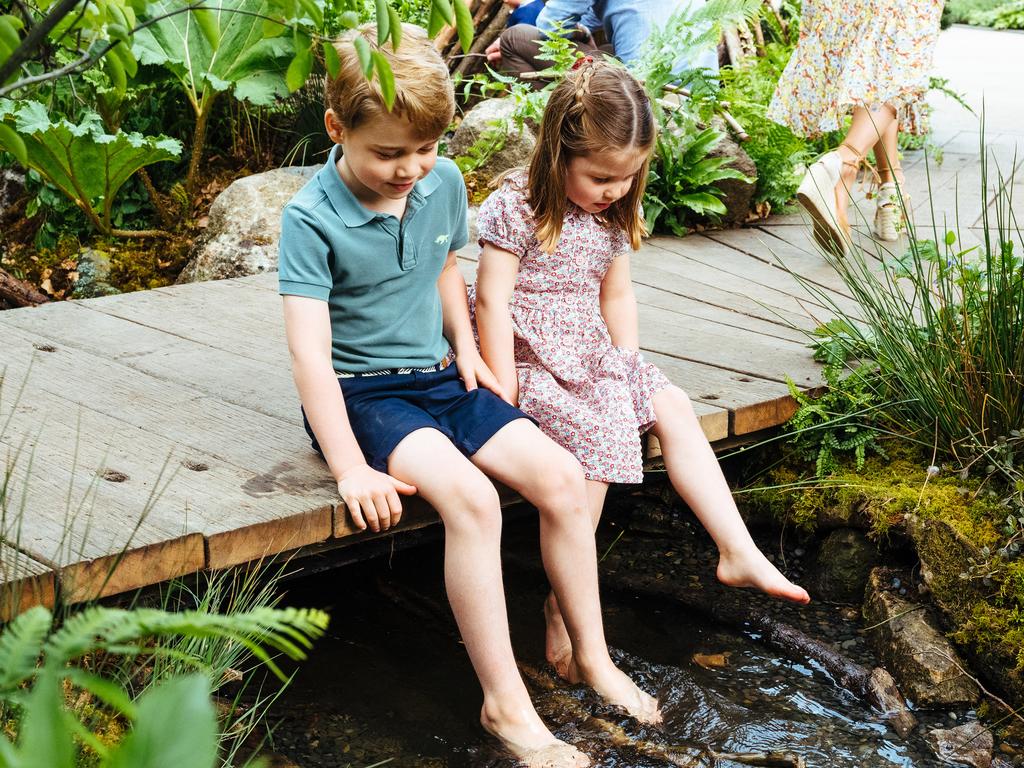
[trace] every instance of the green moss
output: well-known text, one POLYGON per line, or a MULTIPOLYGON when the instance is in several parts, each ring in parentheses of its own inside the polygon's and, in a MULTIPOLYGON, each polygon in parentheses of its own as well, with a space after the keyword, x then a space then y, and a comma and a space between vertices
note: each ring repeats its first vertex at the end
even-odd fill
POLYGON ((867 530, 878 539, 898 532, 912 541, 922 564, 935 604, 941 611, 950 634, 987 680, 1015 700, 1024 702, 1024 560, 1007 561, 992 554, 1007 541, 1002 529, 1007 513, 982 480, 945 470, 929 479, 927 469, 932 457, 909 446, 890 448, 890 459, 870 458, 861 473, 856 472, 850 460, 825 482, 806 483, 803 479, 813 473, 813 467, 789 459, 770 471, 760 488, 744 489, 737 497, 747 513, 810 530, 850 526, 867 530))

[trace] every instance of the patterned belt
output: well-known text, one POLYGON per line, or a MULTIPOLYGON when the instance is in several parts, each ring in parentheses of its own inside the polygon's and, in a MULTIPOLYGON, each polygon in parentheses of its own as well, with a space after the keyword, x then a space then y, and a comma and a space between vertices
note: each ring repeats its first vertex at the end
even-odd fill
POLYGON ((436 372, 443 370, 452 364, 455 360, 455 354, 453 350, 449 350, 441 361, 431 366, 425 367, 392 368, 375 371, 363 372, 341 372, 335 371, 338 378, 354 378, 376 376, 402 374, 410 374, 415 372, 424 373, 436 372))

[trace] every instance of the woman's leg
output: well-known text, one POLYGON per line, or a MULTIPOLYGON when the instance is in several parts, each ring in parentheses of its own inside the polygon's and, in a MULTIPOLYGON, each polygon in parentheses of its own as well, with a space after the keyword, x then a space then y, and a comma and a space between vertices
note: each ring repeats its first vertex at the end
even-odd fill
MULTIPOLYGON (((571 680, 572 664, 572 647, 570 638, 560 611, 555 593, 551 591, 545 602, 544 609, 546 628, 546 657, 561 677, 571 680)), ((586 480, 587 502, 595 532, 599 522, 609 484, 597 481, 586 480)))
POLYGON ((882 184, 895 181, 900 186, 903 182, 903 176, 898 153, 898 124, 897 120, 892 120, 878 142, 873 145, 876 167, 879 176, 879 180, 882 184))
POLYGON ((838 151, 842 160, 841 176, 836 188, 837 217, 842 228, 848 229, 849 223, 848 211, 850 200, 850 191, 856 179, 859 164, 870 148, 883 139, 889 128, 896 123, 896 111, 889 105, 884 105, 877 109, 870 111, 862 107, 855 108, 853 112, 851 126, 838 151))
POLYGON ((488 475, 509 486, 539 509, 542 559, 549 580, 556 595, 572 646, 572 675, 592 687, 609 702, 621 706, 642 722, 657 722, 662 718, 657 701, 642 691, 611 661, 605 641, 598 586, 596 547, 583 470, 570 454, 547 437, 531 421, 520 419, 503 426, 472 458, 473 462, 488 475))
POLYGON ((719 464, 700 426, 687 395, 675 386, 659 391, 654 400, 657 422, 651 431, 658 437, 669 478, 674 488, 686 502, 716 543, 720 554, 717 576, 725 585, 756 588, 770 595, 802 603, 810 602, 805 590, 786 579, 758 549, 740 515, 719 464))
POLYGON ((571 746, 557 740, 536 713, 516 665, 510 639, 500 562, 501 513, 495 486, 437 430, 423 428, 408 435, 389 456, 388 473, 417 487, 419 494, 439 512, 445 528, 445 581, 448 597, 469 657, 484 691, 481 723, 527 765, 573 768, 589 765, 589 760, 571 746))

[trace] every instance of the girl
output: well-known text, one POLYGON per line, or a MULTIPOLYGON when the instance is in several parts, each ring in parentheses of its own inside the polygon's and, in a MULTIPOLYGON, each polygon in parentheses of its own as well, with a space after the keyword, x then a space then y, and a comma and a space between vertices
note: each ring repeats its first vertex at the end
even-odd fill
MULTIPOLYGON (((512 173, 481 207, 478 219, 481 253, 475 295, 475 313, 482 356, 512 400, 538 421, 542 429, 576 456, 586 470, 589 506, 596 528, 609 482, 642 482, 641 434, 649 429, 659 438, 670 481, 713 537, 721 554, 716 576, 726 585, 752 587, 802 604, 810 601, 806 591, 788 581, 759 551, 741 519, 718 463, 699 425, 687 396, 639 354, 636 301, 631 286, 628 249, 638 249, 646 228, 639 212, 656 131, 649 99, 640 84, 622 67, 585 56, 553 91, 543 117, 537 145, 528 172, 512 173)), ((545 604, 548 660, 570 681, 579 676, 557 602, 552 593, 545 604)))

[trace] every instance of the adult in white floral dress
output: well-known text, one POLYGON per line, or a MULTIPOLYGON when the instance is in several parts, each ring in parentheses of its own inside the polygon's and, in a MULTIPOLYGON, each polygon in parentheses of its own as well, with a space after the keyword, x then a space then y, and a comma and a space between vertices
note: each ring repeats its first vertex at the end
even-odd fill
POLYGON ((634 483, 642 482, 641 434, 655 422, 653 396, 670 383, 655 365, 645 362, 637 351, 614 347, 600 309, 600 287, 612 260, 630 248, 623 231, 601 224, 596 216, 571 206, 554 253, 543 253, 534 232, 536 225, 526 199, 524 171, 507 178, 481 207, 478 219, 479 238, 520 256, 519 270, 509 308, 513 325, 520 408, 537 419, 545 433, 574 453, 591 481, 634 483))
POLYGON ((923 100, 927 90, 943 4, 942 0, 849 0, 845 2, 803 0, 799 42, 778 83, 767 115, 800 135, 810 137, 841 129, 845 117, 852 114, 852 124, 841 146, 811 167, 797 197, 814 219, 816 238, 825 246, 845 254, 849 241, 849 191, 861 162, 873 146, 880 185, 873 233, 882 240, 896 240, 900 222, 899 185, 903 180, 898 161, 897 132, 919 134, 926 130, 923 100))

